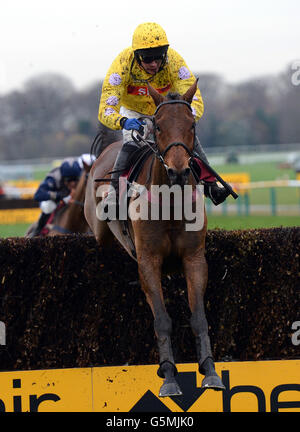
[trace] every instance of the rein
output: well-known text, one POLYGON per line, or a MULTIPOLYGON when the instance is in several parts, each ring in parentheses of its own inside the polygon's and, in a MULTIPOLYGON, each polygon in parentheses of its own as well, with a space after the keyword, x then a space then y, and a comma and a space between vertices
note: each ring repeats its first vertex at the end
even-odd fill
MULTIPOLYGON (((169 168, 164 159, 168 151, 173 147, 179 147, 179 146, 183 147, 190 157, 189 165, 194 158, 192 151, 183 143, 181 142, 176 142, 169 144, 163 152, 160 152, 160 150, 153 147, 153 145, 157 144, 155 134, 154 136, 156 141, 152 142, 145 140, 136 130, 136 137, 134 134, 134 130, 132 130, 131 136, 135 143, 139 145, 142 142, 147 145, 158 159, 164 166, 167 172, 169 168)), ((187 106, 192 113, 191 105, 187 102, 183 100, 179 100, 171 100, 162 102, 158 105, 152 118, 146 117, 151 120, 155 129, 155 117, 162 106, 166 105, 175 104, 183 104, 187 106)), ((195 136, 196 138, 196 133, 195 136)))
POLYGON ((71 199, 70 204, 74 204, 80 206, 80 207, 84 207, 84 202, 83 202, 76 200, 72 200, 71 199))

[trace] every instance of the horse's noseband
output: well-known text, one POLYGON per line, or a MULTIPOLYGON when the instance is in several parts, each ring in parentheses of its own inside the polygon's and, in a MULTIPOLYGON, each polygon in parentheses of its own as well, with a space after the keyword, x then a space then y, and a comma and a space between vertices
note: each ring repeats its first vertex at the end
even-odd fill
POLYGON ((189 155, 191 157, 193 156, 192 152, 190 150, 184 143, 180 142, 175 142, 170 144, 166 147, 166 148, 161 154, 162 157, 164 158, 167 152, 173 147, 178 147, 180 146, 184 148, 185 150, 189 155))

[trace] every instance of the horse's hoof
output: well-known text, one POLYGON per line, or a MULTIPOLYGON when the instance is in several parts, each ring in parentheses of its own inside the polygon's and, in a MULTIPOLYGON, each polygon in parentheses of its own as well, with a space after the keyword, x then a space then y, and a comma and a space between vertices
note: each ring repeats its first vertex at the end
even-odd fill
POLYGON ((175 380, 171 380, 173 381, 164 382, 160 389, 159 396, 160 397, 178 396, 182 395, 182 392, 179 386, 175 380))
POLYGON ((203 379, 201 387, 203 389, 213 389, 217 391, 224 390, 226 389, 219 376, 217 375, 210 375, 212 376, 207 376, 203 379))

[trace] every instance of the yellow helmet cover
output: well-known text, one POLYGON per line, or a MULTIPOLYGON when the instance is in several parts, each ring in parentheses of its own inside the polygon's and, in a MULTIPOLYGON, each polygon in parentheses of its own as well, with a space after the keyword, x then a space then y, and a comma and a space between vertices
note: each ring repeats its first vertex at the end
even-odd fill
POLYGON ((165 46, 169 44, 166 34, 162 27, 158 24, 149 22, 141 24, 135 29, 132 40, 132 48, 134 51, 165 46))

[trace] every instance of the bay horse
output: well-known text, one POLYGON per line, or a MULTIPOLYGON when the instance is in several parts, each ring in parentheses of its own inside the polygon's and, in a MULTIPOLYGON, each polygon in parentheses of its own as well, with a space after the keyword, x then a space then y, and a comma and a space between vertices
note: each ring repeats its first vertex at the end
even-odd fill
MULTIPOLYGON (((160 397, 173 396, 182 394, 175 377, 177 372, 171 344, 172 322, 165 306, 161 282, 164 264, 169 261, 175 268, 179 259, 186 279, 189 304, 191 312, 190 322, 196 341, 196 348, 199 371, 204 377, 202 384, 203 389, 225 390, 224 385, 215 370, 204 306, 204 296, 207 284, 208 270, 205 255, 205 241, 207 229, 207 220, 203 204, 203 223, 199 231, 186 231, 184 220, 176 220, 171 215, 170 220, 146 220, 138 219, 129 221, 130 228, 136 252, 136 258, 141 286, 152 312, 159 353, 159 363, 158 376, 164 379, 159 393, 160 397)), ((148 84, 149 92, 157 108, 153 117, 156 151, 156 157, 150 158, 145 162, 136 181, 150 190, 152 185, 197 185, 189 164, 192 157, 195 135, 195 121, 190 105, 197 88, 197 80, 184 95, 174 94, 163 96, 148 84)), ((85 203, 85 216, 98 243, 102 246, 109 239, 110 223, 96 217, 97 207, 102 199, 96 190, 104 184, 96 180, 108 178, 118 151, 123 143, 119 141, 112 144, 101 153, 92 168, 88 182, 85 203)), ((136 198, 132 197, 131 202, 136 198)))
MULTIPOLYGON (((62 201, 50 216, 49 214, 49 219, 45 226, 42 230, 40 235, 45 236, 50 236, 63 235, 75 233, 86 233, 90 232, 89 226, 84 215, 84 204, 87 180, 91 167, 83 161, 83 168, 82 173, 76 186, 70 193, 71 197, 70 201, 66 205, 62 201)), ((32 225, 27 231, 26 236, 30 233, 32 225)))
MULTIPOLYGON (((67 205, 60 210, 55 214, 52 222, 49 226, 49 232, 46 236, 52 236, 75 233, 85 233, 89 232, 89 226, 86 220, 84 213, 84 204, 87 181, 88 175, 91 167, 83 162, 84 169, 79 179, 78 183, 76 187, 71 193, 71 198, 67 205)), ((47 223, 46 226, 47 229, 47 223)))

